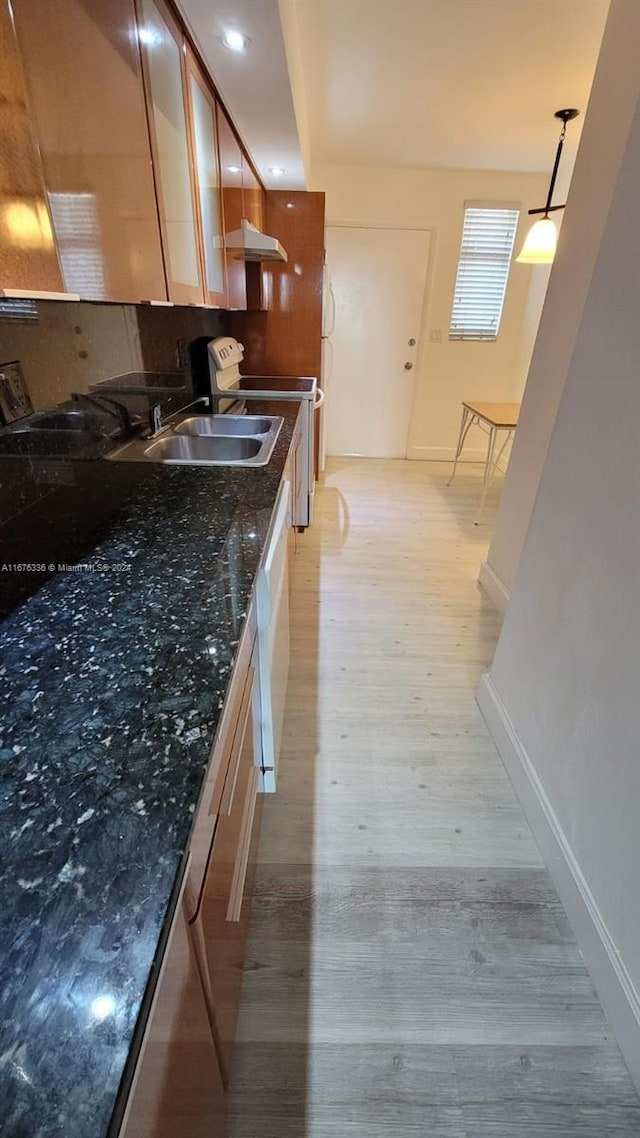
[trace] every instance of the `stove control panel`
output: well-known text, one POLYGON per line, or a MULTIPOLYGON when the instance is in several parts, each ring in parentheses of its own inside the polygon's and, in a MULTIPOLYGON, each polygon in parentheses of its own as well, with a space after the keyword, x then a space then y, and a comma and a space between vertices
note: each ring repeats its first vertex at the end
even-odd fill
POLYGON ((231 337, 218 337, 208 343, 210 375, 212 394, 216 394, 237 387, 241 378, 239 366, 244 357, 243 345, 231 337))

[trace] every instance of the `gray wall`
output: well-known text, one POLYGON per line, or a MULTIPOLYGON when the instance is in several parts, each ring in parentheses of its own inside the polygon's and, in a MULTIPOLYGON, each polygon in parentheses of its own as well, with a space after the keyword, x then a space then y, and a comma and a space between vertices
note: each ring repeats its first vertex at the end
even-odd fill
MULTIPOLYGON (((564 858, 580 882, 593 923, 626 987, 625 999, 635 1018, 640 1010, 640 878, 637 867, 640 808, 640 370, 640 113, 637 102, 640 73, 636 72, 636 107, 566 373, 566 381, 542 473, 534 511, 491 674, 495 697, 503 722, 510 723, 526 776, 545 802, 547 818, 555 826, 564 858)), ((640 1069, 636 1039, 634 1066, 636 1078, 640 1069)), ((630 8, 614 0, 614 9, 630 8)))
POLYGON ((589 286, 638 97, 638 60, 640 56, 640 4, 635 0, 612 0, 561 230, 558 253, 552 269, 525 390, 519 426, 510 459, 508 471, 486 564, 508 592, 514 583, 538 488, 541 474, 585 305, 589 286))

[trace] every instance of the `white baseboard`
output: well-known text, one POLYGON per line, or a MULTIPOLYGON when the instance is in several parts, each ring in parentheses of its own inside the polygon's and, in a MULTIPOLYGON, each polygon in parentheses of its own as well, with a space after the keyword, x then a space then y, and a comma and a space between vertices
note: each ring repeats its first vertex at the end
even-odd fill
POLYGON ((593 896, 535 769, 515 731, 490 675, 482 677, 477 696, 478 703, 501 756, 545 862, 560 896, 598 995, 636 1087, 640 1090, 640 1000, 623 962, 606 926, 593 896))
MULTIPOLYGON (((412 446, 408 448, 407 458, 414 460, 450 462, 452 465, 455 457, 455 447, 412 446)), ((486 448, 476 448, 466 447, 458 463, 484 463, 486 459, 486 448)))
MULTIPOLYGON (((410 446, 407 451, 407 458, 410 460, 447 462, 453 464, 455 457, 455 447, 410 446)), ((487 446, 478 448, 465 447, 458 463, 480 463, 484 466, 487 454, 487 446)), ((507 457, 503 456, 497 467, 502 473, 506 473, 507 463, 507 457)))
POLYGON ((478 578, 478 582, 494 605, 500 615, 504 617, 510 598, 510 592, 504 583, 487 561, 484 561, 481 565, 478 578))

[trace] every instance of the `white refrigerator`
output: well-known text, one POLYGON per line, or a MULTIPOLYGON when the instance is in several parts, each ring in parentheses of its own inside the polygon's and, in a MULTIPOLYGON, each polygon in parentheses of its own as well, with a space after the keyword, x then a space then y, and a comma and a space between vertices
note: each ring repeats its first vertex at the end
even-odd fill
POLYGON ((331 399, 330 391, 333 360, 333 346, 331 338, 335 329, 336 317, 335 297, 332 286, 325 253, 325 263, 323 269, 322 324, 321 363, 320 387, 323 394, 322 399, 325 403, 321 419, 319 445, 319 470, 325 470, 326 461, 327 414, 328 410, 327 398, 331 399))

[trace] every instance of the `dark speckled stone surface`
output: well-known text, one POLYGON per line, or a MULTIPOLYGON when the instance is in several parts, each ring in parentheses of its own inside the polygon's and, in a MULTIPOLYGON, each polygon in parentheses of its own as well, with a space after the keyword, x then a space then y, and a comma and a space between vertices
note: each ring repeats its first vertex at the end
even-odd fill
POLYGON ((115 506, 84 571, 57 573, 0 625, 1 728, 0 733, 0 1032, 0 1133, 7 1138, 105 1138, 123 1079, 135 1060, 133 1041, 145 991, 150 991, 184 867, 191 826, 297 414, 297 403, 270 405, 286 418, 269 467, 261 469, 167 467, 99 462, 105 478, 93 484, 92 495, 114 495, 115 506))

